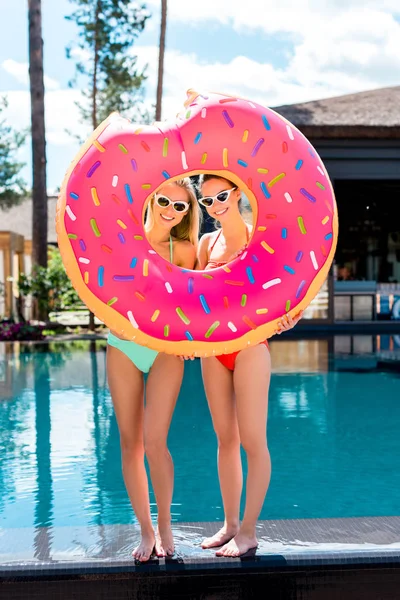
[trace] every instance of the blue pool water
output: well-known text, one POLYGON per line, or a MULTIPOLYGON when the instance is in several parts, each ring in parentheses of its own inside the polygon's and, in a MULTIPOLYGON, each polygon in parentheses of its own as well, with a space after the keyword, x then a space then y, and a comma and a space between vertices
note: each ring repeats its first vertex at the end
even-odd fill
MULTIPOLYGON (((400 515, 400 510, 400 371, 390 359, 390 369, 381 363, 375 340, 370 347, 363 340, 349 344, 339 339, 287 341, 271 343, 274 372, 270 389, 268 435, 273 467, 271 486, 261 516, 266 519, 400 515)), ((13 346, 0 344, 0 527, 126 524, 135 521, 125 490, 121 474, 118 431, 106 382, 104 347, 80 342, 61 345, 13 346)), ((185 363, 185 376, 170 432, 170 449, 174 459, 176 478, 173 511, 174 521, 214 521, 223 519, 216 469, 216 443, 201 382, 199 361, 185 363)), ((380 339, 379 346, 382 355, 393 350, 392 338, 386 352, 380 339)))

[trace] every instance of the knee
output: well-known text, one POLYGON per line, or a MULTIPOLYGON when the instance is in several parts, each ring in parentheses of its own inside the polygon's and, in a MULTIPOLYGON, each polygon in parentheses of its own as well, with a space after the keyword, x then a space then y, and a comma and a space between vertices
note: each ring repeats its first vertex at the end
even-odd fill
POLYGON ((143 441, 131 435, 127 435, 121 434, 120 439, 121 450, 122 458, 123 462, 130 462, 128 461, 139 459, 144 457, 144 450, 143 441))
POLYGON ((145 453, 150 463, 151 462, 158 459, 162 456, 168 452, 167 444, 165 439, 159 437, 151 436, 145 436, 144 446, 145 453))
POLYGON ((230 451, 240 450, 240 439, 238 431, 234 429, 226 429, 218 432, 217 433, 218 447, 219 451, 231 452, 230 451))
POLYGON ((258 436, 253 434, 241 436, 241 444, 244 450, 248 456, 254 456, 266 453, 268 453, 268 448, 266 435, 263 436, 261 435, 258 436))

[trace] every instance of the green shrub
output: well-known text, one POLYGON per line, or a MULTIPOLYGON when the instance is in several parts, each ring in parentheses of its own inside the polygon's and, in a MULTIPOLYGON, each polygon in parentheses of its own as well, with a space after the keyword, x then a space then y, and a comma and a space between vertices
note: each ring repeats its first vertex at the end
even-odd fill
POLYGON ((48 268, 35 266, 30 275, 21 274, 18 282, 20 295, 24 298, 30 295, 37 300, 39 310, 48 313, 51 311, 55 312, 67 309, 82 307, 82 303, 74 289, 65 271, 59 250, 53 247, 50 251, 48 268))

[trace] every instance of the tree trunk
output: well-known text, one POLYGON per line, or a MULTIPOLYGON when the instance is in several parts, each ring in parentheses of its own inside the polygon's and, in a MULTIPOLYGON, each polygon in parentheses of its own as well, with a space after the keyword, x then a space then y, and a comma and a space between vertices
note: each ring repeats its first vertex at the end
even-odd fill
POLYGON ((156 109, 156 121, 160 121, 162 112, 162 99, 163 87, 164 67, 165 45, 166 34, 167 18, 167 0, 161 0, 161 19, 160 34, 159 51, 158 74, 157 92, 156 109))
POLYGON ((29 12, 29 68, 31 103, 32 168, 32 205, 33 209, 32 220, 32 260, 34 264, 47 267, 47 225, 48 220, 47 207, 46 162, 46 151, 44 105, 43 56, 42 23, 41 0, 28 0, 29 12))
POLYGON ((102 7, 102 0, 97 0, 95 12, 94 17, 95 39, 95 43, 93 61, 92 89, 92 127, 94 131, 98 125, 97 112, 97 95, 98 91, 97 86, 97 77, 99 54, 100 47, 99 49, 98 29, 97 25, 102 7))
MULTIPOLYGON (((43 55, 42 23, 41 0, 28 0, 29 42, 29 69, 31 104, 31 128, 32 150, 32 259, 33 267, 37 265, 47 267, 48 208, 47 203, 46 166, 46 150, 44 104, 43 55)), ((44 321, 47 317, 46 311, 42 309, 38 317, 44 321)))
MULTIPOLYGON (((98 124, 97 113, 97 78, 98 62, 99 44, 97 32, 97 23, 101 9, 101 0, 97 0, 94 18, 94 25, 96 30, 95 37, 95 45, 93 61, 92 91, 92 127, 93 131, 97 128, 98 124)), ((95 317, 93 313, 89 310, 89 331, 95 331, 95 317)))

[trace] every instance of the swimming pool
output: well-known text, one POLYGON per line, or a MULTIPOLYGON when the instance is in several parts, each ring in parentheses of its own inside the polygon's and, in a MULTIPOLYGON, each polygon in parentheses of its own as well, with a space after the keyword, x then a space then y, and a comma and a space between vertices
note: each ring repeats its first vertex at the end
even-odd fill
MULTIPOLYGON (((261 519, 287 519, 399 515, 400 491, 398 460, 400 449, 400 368, 385 367, 384 354, 396 352, 396 340, 363 336, 341 337, 327 339, 278 341, 271 343, 274 372, 271 383, 268 434, 273 467, 271 486, 261 515, 261 519)), ((12 345, 0 344, 0 528, 129 524, 135 521, 125 490, 121 474, 118 432, 106 383, 104 343, 71 342, 62 344, 12 345)), ((173 504, 173 518, 176 522, 217 521, 223 518, 216 468, 216 443, 201 382, 199 361, 186 363, 185 376, 170 432, 170 448, 175 464, 175 490, 173 504)), ((155 515, 154 495, 151 507, 155 515)))

